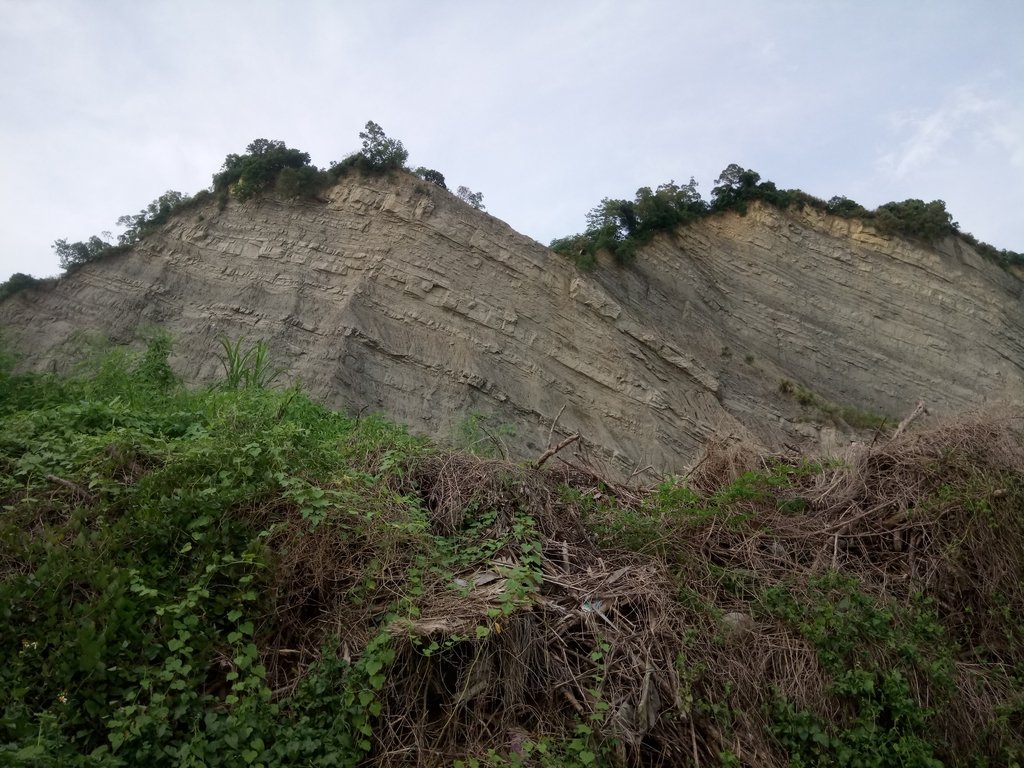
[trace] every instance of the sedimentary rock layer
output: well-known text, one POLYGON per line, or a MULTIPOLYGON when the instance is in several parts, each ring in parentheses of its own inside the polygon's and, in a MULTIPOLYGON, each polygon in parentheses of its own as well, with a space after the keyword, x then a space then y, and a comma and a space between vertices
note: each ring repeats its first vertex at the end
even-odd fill
POLYGON ((450 438, 472 414, 486 415, 514 456, 537 455, 554 438, 579 431, 592 458, 618 474, 649 465, 663 472, 686 467, 709 437, 732 435, 771 447, 808 442, 830 446, 850 436, 778 390, 781 381, 790 380, 830 401, 868 411, 902 415, 921 397, 937 415, 996 400, 1021 398, 1024 375, 1024 302, 1019 281, 952 239, 933 249, 878 235, 862 224, 813 212, 786 212, 755 205, 747 215, 723 214, 654 239, 627 268, 605 265, 585 273, 539 244, 410 174, 382 178, 350 177, 328 192, 326 202, 283 201, 272 197, 219 210, 215 203, 184 212, 127 253, 80 267, 49 289, 24 290, 0 304, 0 324, 13 346, 37 370, 64 363, 84 331, 129 343, 147 325, 161 325, 175 336, 174 367, 190 383, 219 378, 218 338, 264 339, 286 372, 282 381, 298 381, 317 398, 353 412, 373 409, 433 437, 450 438))

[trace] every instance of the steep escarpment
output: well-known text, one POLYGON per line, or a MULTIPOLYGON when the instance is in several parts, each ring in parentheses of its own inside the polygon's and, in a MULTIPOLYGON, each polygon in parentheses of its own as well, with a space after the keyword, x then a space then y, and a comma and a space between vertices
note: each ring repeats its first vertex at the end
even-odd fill
POLYGON ((264 338, 291 379, 333 407, 380 410, 420 432, 449 437, 471 413, 487 414, 516 433, 502 436, 514 453, 536 455, 554 435, 582 434, 584 447, 616 473, 648 465, 667 471, 680 469, 712 435, 733 434, 773 447, 794 442, 830 444, 849 436, 778 390, 785 379, 832 402, 867 411, 901 415, 922 397, 936 413, 948 412, 1020 394, 1024 374, 1024 320, 1019 282, 962 245, 931 250, 884 237, 849 221, 754 206, 746 217, 723 213, 648 243, 631 266, 583 272, 529 238, 407 173, 385 177, 350 176, 326 193, 326 202, 290 202, 268 197, 219 209, 215 203, 181 214, 123 254, 80 267, 51 289, 22 291, 0 304, 3 331, 30 366, 40 369, 65 361, 78 333, 95 331, 127 343, 146 325, 162 325, 176 337, 175 367, 189 382, 209 381, 221 373, 215 354, 220 337, 264 338))
POLYGON ((788 382, 829 402, 884 414, 904 414, 921 398, 935 412, 951 413, 997 401, 1020 401, 1024 393, 1024 283, 953 237, 931 247, 881 235, 860 221, 835 217, 810 209, 784 211, 757 203, 745 216, 732 213, 711 217, 648 243, 630 270, 596 272, 597 279, 620 303, 645 306, 648 323, 671 337, 689 339, 691 351, 709 357, 720 353, 721 400, 725 408, 770 440, 764 424, 780 383, 788 382))

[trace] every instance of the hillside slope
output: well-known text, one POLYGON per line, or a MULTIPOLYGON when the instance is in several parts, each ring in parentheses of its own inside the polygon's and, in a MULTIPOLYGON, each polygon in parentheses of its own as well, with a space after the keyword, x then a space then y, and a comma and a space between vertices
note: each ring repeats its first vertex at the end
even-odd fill
POLYGON ((499 435, 515 455, 537 455, 546 445, 555 418, 555 436, 581 432, 583 445, 615 473, 647 465, 669 472, 683 467, 712 435, 732 434, 774 448, 793 443, 833 446, 849 433, 823 421, 820 408, 802 407, 779 386, 850 408, 900 417, 921 397, 937 415, 995 400, 1019 399, 1024 379, 1024 305, 1019 282, 966 247, 947 244, 936 251, 880 236, 847 220, 753 206, 748 216, 715 216, 648 244, 629 268, 606 266, 586 273, 495 219, 407 173, 382 178, 351 177, 329 190, 327 203, 281 201, 271 197, 218 210, 215 203, 183 213, 127 253, 76 269, 50 290, 24 290, 0 304, 2 330, 31 368, 61 367, 81 331, 96 331, 127 343, 146 325, 160 324, 176 337, 175 367, 188 382, 208 381, 219 372, 212 353, 221 337, 264 338, 290 378, 333 407, 378 410, 422 433, 447 438, 474 412, 516 431, 499 435))
POLYGON ((1020 409, 851 447, 835 463, 753 453, 735 445, 713 444, 693 473, 645 488, 602 479, 581 463, 534 466, 444 451, 377 418, 332 413, 296 390, 179 386, 167 365, 167 337, 157 337, 142 355, 102 354, 89 376, 0 376, 0 765, 82 768, 303 766, 612 768, 673 766, 935 768, 939 766, 1020 766, 1024 753, 1024 415, 1020 409))

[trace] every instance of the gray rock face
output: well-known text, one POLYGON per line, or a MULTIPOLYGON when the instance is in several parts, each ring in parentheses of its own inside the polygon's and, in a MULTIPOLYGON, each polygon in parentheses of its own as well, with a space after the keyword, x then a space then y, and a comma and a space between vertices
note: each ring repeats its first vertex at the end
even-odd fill
POLYGON ((328 203, 265 200, 217 209, 215 204, 184 213, 125 254, 84 266, 46 290, 24 290, 0 304, 2 330, 32 369, 60 365, 76 332, 97 331, 126 343, 144 326, 158 324, 175 335, 174 367, 190 383, 219 378, 218 338, 265 339, 287 375, 332 407, 378 410, 417 431, 446 439, 473 412, 515 428, 505 439, 515 456, 535 456, 544 450, 556 415, 554 439, 579 431, 590 458, 615 475, 649 465, 660 471, 680 471, 712 435, 731 434, 769 446, 815 443, 827 448, 850 439, 850 430, 815 423, 816 414, 778 391, 787 378, 836 403, 903 416, 922 397, 935 415, 1002 399, 1021 400, 1024 365, 1024 300, 1021 282, 952 240, 935 250, 880 236, 858 223, 810 212, 796 213, 755 206, 747 216, 721 215, 656 239, 625 269, 607 266, 586 273, 499 221, 406 173, 387 178, 348 178, 328 192, 328 203))

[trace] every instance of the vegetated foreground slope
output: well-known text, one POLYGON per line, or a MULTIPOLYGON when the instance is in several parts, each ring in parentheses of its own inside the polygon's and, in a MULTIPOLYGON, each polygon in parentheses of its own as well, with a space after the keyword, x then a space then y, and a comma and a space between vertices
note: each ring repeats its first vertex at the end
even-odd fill
POLYGON ((211 356, 221 337, 264 338, 291 380, 299 380, 317 400, 354 412, 379 410, 420 433, 447 438, 469 419, 481 423, 516 456, 537 456, 550 435, 581 434, 580 444, 614 476, 650 465, 660 471, 681 471, 713 435, 730 434, 768 446, 846 444, 853 426, 894 423, 923 398, 936 416, 988 401, 1020 398, 1024 376, 1024 313, 1020 282, 964 245, 949 240, 932 248, 877 234, 865 225, 811 211, 782 211, 753 202, 747 215, 720 213, 650 240, 627 267, 605 266, 586 272, 434 185, 397 169, 384 177, 351 173, 317 199, 283 200, 270 193, 248 200, 191 206, 134 243, 130 251, 78 267, 51 288, 24 289, 0 303, 0 322, 16 347, 38 371, 65 364, 77 334, 88 330, 129 343, 146 324, 161 324, 178 340, 175 368, 190 382, 209 381, 217 370, 211 356))
POLYGON ((181 389, 166 364, 167 341, 157 335, 144 355, 107 354, 76 379, 0 373, 0 653, 0 755, 19 765, 491 765, 616 765, 877 766, 1014 765, 1024 757, 1024 516, 1024 413, 1008 412, 865 445, 823 465, 792 456, 760 457, 734 442, 712 445, 690 477, 646 488, 608 483, 587 466, 550 457, 541 468, 444 452, 375 418, 352 418, 327 411, 296 389, 181 389))

